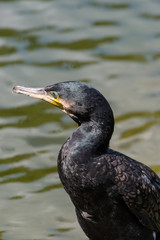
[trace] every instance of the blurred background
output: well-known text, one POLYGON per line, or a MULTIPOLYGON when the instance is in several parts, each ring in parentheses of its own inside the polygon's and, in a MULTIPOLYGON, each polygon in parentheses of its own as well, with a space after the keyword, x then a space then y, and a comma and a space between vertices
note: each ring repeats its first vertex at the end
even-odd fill
POLYGON ((74 208, 60 183, 57 172, 57 157, 60 147, 76 128, 76 124, 66 115, 52 105, 21 95, 12 94, 12 88, 16 85, 21 85, 33 87, 41 87, 53 84, 57 82, 72 80, 83 81, 92 85, 103 93, 110 103, 114 112, 116 122, 115 131, 111 143, 111 147, 148 165, 160 176, 160 130, 160 0, 68 0, 42 0, 28 1, 0 0, 0 240, 67 240, 71 239, 82 240, 86 239, 76 220, 74 208))

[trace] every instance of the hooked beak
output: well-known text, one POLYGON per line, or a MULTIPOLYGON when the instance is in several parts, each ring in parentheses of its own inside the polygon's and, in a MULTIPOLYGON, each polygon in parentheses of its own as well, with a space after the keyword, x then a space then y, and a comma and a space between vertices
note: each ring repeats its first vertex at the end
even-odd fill
POLYGON ((62 110, 64 109, 63 106, 58 99, 57 97, 57 99, 53 98, 53 96, 46 91, 45 92, 45 88, 33 88, 21 86, 15 86, 12 91, 13 93, 22 94, 35 98, 43 100, 48 102, 62 109, 62 110))

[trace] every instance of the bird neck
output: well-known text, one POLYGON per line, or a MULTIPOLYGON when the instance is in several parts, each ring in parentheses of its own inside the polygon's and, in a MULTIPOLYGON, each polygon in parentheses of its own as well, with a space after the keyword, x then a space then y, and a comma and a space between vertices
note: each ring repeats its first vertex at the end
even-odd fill
POLYGON ((100 118, 96 119, 92 118, 90 121, 81 123, 80 125, 72 135, 67 142, 68 148, 72 155, 72 158, 77 160, 79 163, 84 161, 84 159, 88 159, 88 160, 94 156, 99 155, 100 155, 106 152, 107 148, 109 147, 109 143, 113 130, 113 123, 108 125, 107 126, 107 122, 101 121, 100 122, 100 118))

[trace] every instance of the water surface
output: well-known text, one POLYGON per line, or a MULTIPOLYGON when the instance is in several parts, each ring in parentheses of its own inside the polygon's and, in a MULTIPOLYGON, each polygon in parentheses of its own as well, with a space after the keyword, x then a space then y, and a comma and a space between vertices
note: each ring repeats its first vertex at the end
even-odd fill
POLYGON ((20 85, 39 87, 53 84, 57 82, 72 80, 83 81, 92 85, 103 93, 109 101, 113 109, 116 121, 115 131, 111 143, 111 147, 128 155, 150 166, 160 175, 159 147, 160 139, 159 129, 160 125, 160 41, 160 5, 158 0, 151 1, 147 0, 137 1, 130 0, 109 1, 101 0, 87 1, 81 0, 13 1, 0 1, 0 211, 1 215, 0 222, 0 239, 6 240, 21 240, 74 239, 79 240, 86 239, 76 220, 74 209, 69 198, 62 187, 57 172, 57 155, 63 143, 76 127, 72 120, 59 110, 46 103, 20 95, 13 95, 11 91, 13 86, 20 85))

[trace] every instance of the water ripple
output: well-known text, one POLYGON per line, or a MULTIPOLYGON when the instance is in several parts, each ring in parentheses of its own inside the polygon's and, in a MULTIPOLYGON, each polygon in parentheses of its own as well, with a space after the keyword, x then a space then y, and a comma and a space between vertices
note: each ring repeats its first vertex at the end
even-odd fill
POLYGON ((38 169, 30 170, 29 168, 21 166, 21 167, 10 168, 10 169, 4 171, 0 171, 0 174, 1 178, 6 177, 8 175, 9 177, 4 179, 0 181, 0 184, 4 184, 8 183, 19 182, 24 183, 33 182, 45 177, 46 175, 55 173, 56 171, 57 173, 57 167, 52 167, 48 168, 38 169), (21 176, 19 176, 17 178, 17 174, 21 176))
POLYGON ((157 124, 160 124, 160 111, 151 112, 147 111, 149 112, 145 111, 147 112, 132 112, 128 113, 118 116, 115 118, 116 122, 121 122, 133 119, 146 119, 146 122, 145 122, 139 126, 132 127, 129 129, 123 131, 120 138, 128 138, 133 136, 147 131, 148 129, 157 124))
POLYGON ((28 154, 24 154, 13 156, 14 157, 5 158, 1 159, 3 158, 0 158, 0 164, 10 164, 13 163, 11 164, 18 162, 20 162, 24 160, 29 159, 34 156, 35 156, 35 153, 26 153, 28 154))

